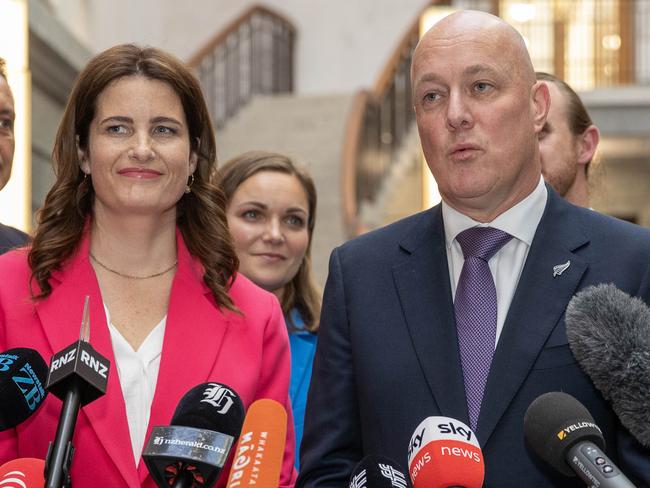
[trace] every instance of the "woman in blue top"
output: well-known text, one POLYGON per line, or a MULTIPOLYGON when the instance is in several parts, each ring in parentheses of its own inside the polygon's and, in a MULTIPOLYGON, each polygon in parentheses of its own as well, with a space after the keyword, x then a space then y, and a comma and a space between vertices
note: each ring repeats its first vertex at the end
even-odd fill
MULTIPOLYGON (((321 295, 312 277, 310 252, 316 214, 316 190, 312 179, 303 169, 296 167, 288 157, 277 153, 255 151, 245 153, 227 162, 218 172, 218 182, 227 198, 227 219, 237 255, 240 261, 240 272, 259 286, 274 293, 280 301, 289 331, 292 365, 290 390, 295 426, 297 451, 301 442, 306 401, 316 344, 316 336, 321 305, 321 295)), ((300 466, 296 455, 296 467, 300 466)))

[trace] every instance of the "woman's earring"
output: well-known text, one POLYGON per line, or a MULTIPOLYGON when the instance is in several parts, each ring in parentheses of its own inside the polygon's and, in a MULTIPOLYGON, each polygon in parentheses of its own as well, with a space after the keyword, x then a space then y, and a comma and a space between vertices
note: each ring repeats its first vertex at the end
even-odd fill
POLYGON ((185 194, 187 194, 191 193, 191 188, 194 183, 195 178, 193 172, 190 176, 189 182, 188 183, 185 188, 185 194))

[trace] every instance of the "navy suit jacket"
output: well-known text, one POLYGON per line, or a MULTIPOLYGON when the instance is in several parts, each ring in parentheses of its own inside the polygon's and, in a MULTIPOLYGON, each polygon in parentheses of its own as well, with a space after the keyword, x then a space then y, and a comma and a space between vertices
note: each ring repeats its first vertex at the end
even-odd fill
MULTIPOLYGON (((301 472, 296 487, 344 487, 355 465, 367 454, 388 456, 406 468, 407 449, 411 435, 424 417, 440 415, 455 418, 469 424, 458 345, 440 205, 431 209, 355 239, 334 250, 331 257, 311 388, 309 395, 301 455, 301 472)), ((583 482, 556 474, 542 464, 526 446, 523 433, 523 417, 532 400, 549 391, 563 391, 572 395, 585 405, 604 432, 608 454, 638 486, 650 486, 650 453, 644 450, 623 430, 613 412, 581 369, 569 349, 563 313, 574 293, 589 285, 610 281, 629 294, 650 300, 650 230, 568 204, 549 188, 547 205, 532 244, 495 351, 476 432, 486 462, 485 488, 583 487, 583 482), (570 261, 570 266, 559 276, 553 276, 553 266, 570 261)))
POLYGON ((0 255, 15 247, 19 247, 29 242, 29 236, 23 232, 12 227, 6 226, 0 223, 0 255))

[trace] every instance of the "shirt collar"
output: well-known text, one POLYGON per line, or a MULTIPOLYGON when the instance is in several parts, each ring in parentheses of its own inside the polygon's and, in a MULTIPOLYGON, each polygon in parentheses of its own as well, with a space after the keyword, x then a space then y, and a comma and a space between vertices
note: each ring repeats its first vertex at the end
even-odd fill
POLYGON ((490 226, 506 232, 529 246, 532 244, 533 238, 545 208, 548 194, 543 179, 540 175, 540 180, 537 186, 528 196, 511 208, 496 217, 492 222, 484 223, 476 221, 454 209, 443 200, 442 205, 442 210, 446 244, 448 249, 459 233, 469 228, 477 226, 490 226))

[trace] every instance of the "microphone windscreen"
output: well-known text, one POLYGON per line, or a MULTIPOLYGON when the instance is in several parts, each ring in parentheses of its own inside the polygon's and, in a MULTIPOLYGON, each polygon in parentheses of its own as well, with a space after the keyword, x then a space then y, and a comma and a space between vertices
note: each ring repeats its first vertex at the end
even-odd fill
POLYGON ((234 458, 228 480, 227 487, 232 488, 252 485, 273 487, 278 486, 284 454, 287 424, 287 414, 283 406, 275 400, 267 399, 261 399, 254 402, 248 409, 235 452, 234 458))
POLYGON ((209 430, 229 435, 237 439, 241 431, 244 415, 244 406, 238 394, 231 388, 223 384, 211 382, 197 385, 186 393, 179 402, 171 420, 171 425, 183 426, 209 430))
POLYGON ((528 408, 524 417, 524 435, 529 445, 538 456, 558 471, 568 476, 574 476, 574 472, 566 462, 566 456, 570 448, 577 443, 583 441, 590 441, 603 450, 605 445, 601 430, 595 423, 593 418, 586 408, 576 399, 570 395, 562 392, 548 392, 535 399, 528 408))
POLYGON ((467 425, 453 418, 437 416, 433 416, 424 419, 415 430, 409 445, 408 456, 409 474, 415 488, 444 488, 453 487, 482 488, 485 474, 484 458, 479 444, 474 433, 467 425))
POLYGON ((0 487, 5 488, 43 488, 45 483, 44 472, 44 460, 33 458, 22 458, 10 461, 0 466, 0 487))
POLYGON ((368 455, 361 460, 355 467, 351 476, 348 488, 406 488, 411 486, 403 468, 399 464, 388 458, 382 456, 368 455))
POLYGON ((596 387, 611 404, 622 424, 646 447, 650 447, 650 366, 650 309, 641 299, 630 296, 610 283, 586 288, 571 299, 566 311, 566 331, 571 349, 581 367, 590 378, 596 387))
POLYGON ((0 431, 12 428, 24 421, 37 410, 44 401, 47 394, 44 386, 48 373, 48 367, 44 360, 38 352, 29 348, 15 348, 0 354, 0 399, 0 431))

